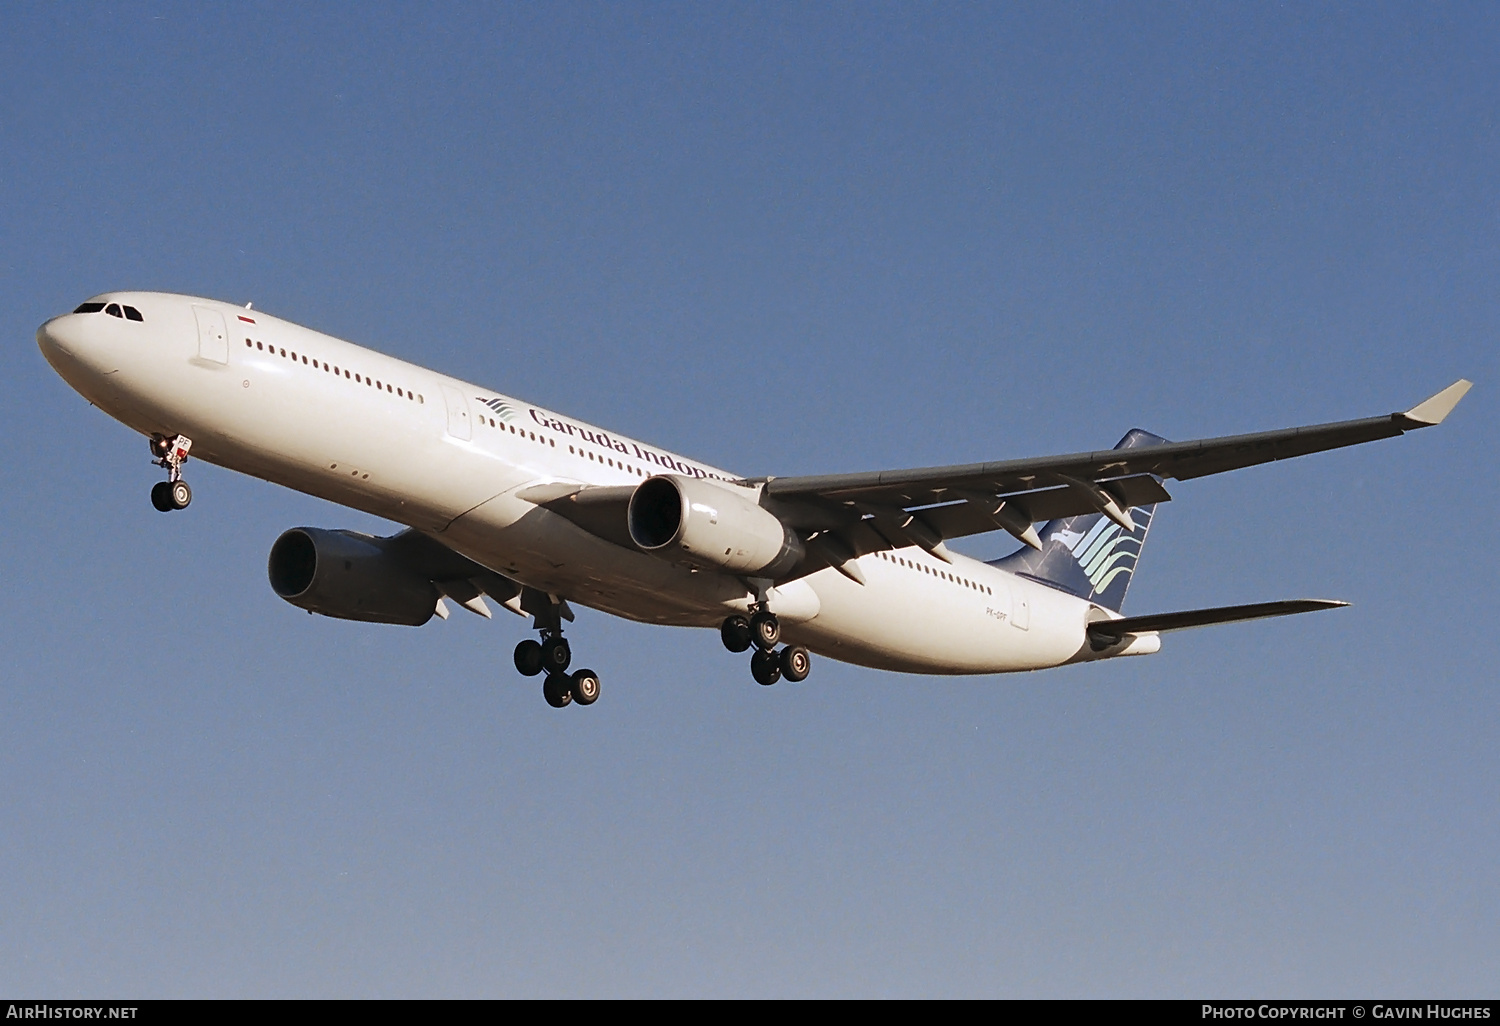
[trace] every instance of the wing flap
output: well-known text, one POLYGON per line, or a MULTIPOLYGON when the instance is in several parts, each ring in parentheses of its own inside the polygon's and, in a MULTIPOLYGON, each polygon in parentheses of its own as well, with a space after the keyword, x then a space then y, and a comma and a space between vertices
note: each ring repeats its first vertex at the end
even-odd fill
MULTIPOLYGON (((1009 528, 1003 520, 995 515, 995 507, 1002 502, 1029 523, 1038 523, 1096 512, 1098 508, 1091 497, 1070 486, 1052 488, 1000 496, 991 504, 973 500, 926 508, 916 511, 923 521, 946 540, 1009 528)), ((1101 481, 1100 485, 1115 498, 1122 509, 1170 501, 1171 496, 1156 478, 1147 475, 1101 481)))

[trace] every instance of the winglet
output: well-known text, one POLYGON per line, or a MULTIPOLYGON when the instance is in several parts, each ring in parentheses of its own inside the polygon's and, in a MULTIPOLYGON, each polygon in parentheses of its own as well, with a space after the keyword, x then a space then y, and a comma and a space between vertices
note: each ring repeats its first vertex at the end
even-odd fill
POLYGON ((1399 415, 1405 419, 1413 421, 1422 426, 1429 426, 1441 423, 1473 385, 1467 379, 1461 379, 1409 410, 1399 415))

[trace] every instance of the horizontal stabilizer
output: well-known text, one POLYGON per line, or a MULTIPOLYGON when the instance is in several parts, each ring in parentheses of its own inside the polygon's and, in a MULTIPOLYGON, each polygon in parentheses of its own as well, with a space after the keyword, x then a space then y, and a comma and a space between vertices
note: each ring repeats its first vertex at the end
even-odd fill
POLYGON ((1144 615, 1095 622, 1088 625, 1088 633, 1095 638, 1117 639, 1127 635, 1158 632, 1280 616, 1347 606, 1347 602, 1331 600, 1302 599, 1144 615))

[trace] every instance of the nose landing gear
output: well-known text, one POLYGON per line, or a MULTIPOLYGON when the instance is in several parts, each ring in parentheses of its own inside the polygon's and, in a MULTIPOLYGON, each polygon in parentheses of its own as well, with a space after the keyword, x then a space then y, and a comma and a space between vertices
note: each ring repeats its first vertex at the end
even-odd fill
POLYGON ((169 512, 186 508, 191 503, 192 491, 188 484, 182 480, 181 467, 187 460, 192 441, 184 435, 179 434, 171 437, 153 435, 150 444, 154 464, 168 470, 168 480, 154 485, 151 491, 151 503, 158 511, 169 512))
POLYGON ((781 632, 778 618, 762 605, 749 618, 736 614, 725 619, 721 626, 721 638, 727 650, 737 653, 744 651, 754 645, 755 650, 751 658, 751 675, 756 682, 765 686, 773 685, 782 679, 792 682, 801 682, 810 674, 810 652, 804 647, 796 644, 776 651, 781 632))

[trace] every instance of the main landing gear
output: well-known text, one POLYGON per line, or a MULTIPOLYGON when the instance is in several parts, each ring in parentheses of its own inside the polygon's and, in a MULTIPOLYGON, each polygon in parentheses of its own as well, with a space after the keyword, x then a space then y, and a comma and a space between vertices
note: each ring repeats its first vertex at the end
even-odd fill
POLYGON ((543 695, 548 704, 555 708, 562 708, 574 702, 582 706, 592 705, 600 696, 600 679, 592 669, 579 669, 568 675, 567 670, 571 662, 570 646, 562 634, 560 627, 542 628, 542 640, 525 639, 515 648, 514 659, 517 670, 525 676, 535 676, 545 673, 543 695))
POLYGON ((154 464, 162 467, 168 471, 168 480, 154 485, 151 491, 151 503, 158 511, 169 512, 186 508, 191 502, 192 490, 182 478, 181 467, 187 461, 192 442, 185 436, 179 434, 171 437, 153 434, 150 444, 154 464))
POLYGON ((749 618, 736 614, 725 619, 721 626, 721 639, 728 650, 737 654, 755 646, 751 661, 751 674, 757 683, 767 686, 772 685, 783 679, 792 682, 804 681, 810 672, 810 654, 805 647, 798 645, 787 646, 778 652, 776 647, 780 640, 780 627, 778 617, 763 607, 756 610, 749 618))

